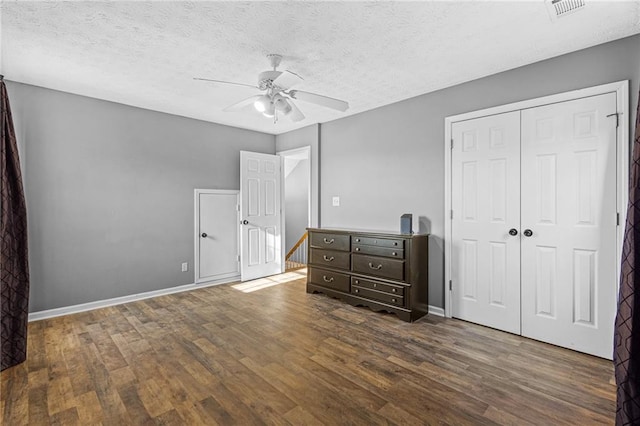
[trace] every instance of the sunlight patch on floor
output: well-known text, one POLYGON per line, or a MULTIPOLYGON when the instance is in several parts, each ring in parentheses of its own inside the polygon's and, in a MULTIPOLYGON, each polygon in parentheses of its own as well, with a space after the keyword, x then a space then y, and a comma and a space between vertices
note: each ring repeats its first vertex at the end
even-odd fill
POLYGON ((285 272, 285 273, 257 279, 232 285, 231 287, 244 293, 249 293, 263 289, 297 280, 306 277, 307 270, 305 267, 297 270, 285 272))

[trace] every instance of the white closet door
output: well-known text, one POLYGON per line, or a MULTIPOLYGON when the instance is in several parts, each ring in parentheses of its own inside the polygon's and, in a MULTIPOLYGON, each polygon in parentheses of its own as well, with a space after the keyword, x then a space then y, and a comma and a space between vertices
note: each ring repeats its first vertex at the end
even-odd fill
POLYGON ((458 318, 514 333, 520 334, 520 111, 453 123, 452 128, 453 141, 452 158, 452 286, 453 316, 458 318), (518 231, 516 235, 508 234, 511 229, 518 231))
POLYGON ((613 347, 613 328, 616 306, 616 119, 605 117, 616 112, 616 94, 602 95, 530 109, 522 111, 522 231, 532 231, 531 237, 522 235, 522 335, 572 349, 611 359, 613 347))

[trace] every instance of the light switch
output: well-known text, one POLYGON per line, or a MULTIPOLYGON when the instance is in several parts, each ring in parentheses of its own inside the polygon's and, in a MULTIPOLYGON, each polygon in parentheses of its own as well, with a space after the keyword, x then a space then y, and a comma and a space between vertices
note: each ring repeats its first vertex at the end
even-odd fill
POLYGON ((340 198, 339 196, 336 196, 332 197, 332 204, 335 208, 335 206, 340 206, 340 198))

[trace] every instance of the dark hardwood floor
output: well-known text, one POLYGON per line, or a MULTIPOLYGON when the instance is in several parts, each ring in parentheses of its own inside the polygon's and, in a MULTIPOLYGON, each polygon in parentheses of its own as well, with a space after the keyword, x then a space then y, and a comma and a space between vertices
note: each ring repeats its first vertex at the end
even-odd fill
POLYGON ((1 406, 3 425, 77 424, 132 425, 143 424, 210 425, 291 424, 295 425, 380 424, 498 424, 573 425, 614 424, 615 392, 612 362, 468 323, 429 315, 410 325, 392 316, 354 307, 322 295, 306 294, 304 270, 246 284, 209 287, 29 324, 28 361, 2 373, 1 406))

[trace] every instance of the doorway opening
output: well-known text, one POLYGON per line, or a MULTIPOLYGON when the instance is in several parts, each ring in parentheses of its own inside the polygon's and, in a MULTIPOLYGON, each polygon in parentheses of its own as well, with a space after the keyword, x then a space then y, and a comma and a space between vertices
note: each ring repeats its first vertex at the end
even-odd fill
POLYGON ((284 225, 285 262, 287 270, 305 267, 307 262, 307 238, 306 228, 311 225, 311 173, 310 146, 278 152, 277 155, 283 156, 283 202, 285 214, 284 225))

